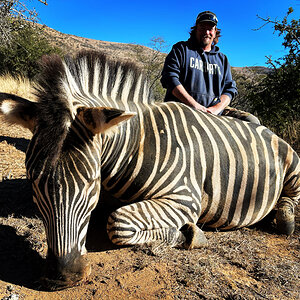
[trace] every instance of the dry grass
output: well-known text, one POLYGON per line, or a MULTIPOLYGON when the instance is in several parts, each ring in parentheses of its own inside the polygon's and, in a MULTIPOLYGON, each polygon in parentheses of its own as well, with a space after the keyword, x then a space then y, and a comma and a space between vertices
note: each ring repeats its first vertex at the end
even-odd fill
POLYGON ((0 76, 0 92, 5 93, 11 93, 30 100, 34 100, 34 96, 32 93, 33 90, 31 82, 26 78, 19 77, 17 78, 13 77, 9 75, 3 75, 5 76, 0 76))
MULTIPOLYGON (((17 125, 9 125, 5 123, 3 117, 0 115, 0 159, 1 163, 0 168, 0 181, 10 179, 18 179, 26 177, 24 165, 25 153, 28 142, 32 135, 29 130, 17 125)), ((32 86, 30 80, 23 78, 17 78, 8 75, 0 77, 0 92, 14 94, 33 101, 35 98, 32 92, 32 86)), ((2 193, 2 198, 5 196, 2 193)))

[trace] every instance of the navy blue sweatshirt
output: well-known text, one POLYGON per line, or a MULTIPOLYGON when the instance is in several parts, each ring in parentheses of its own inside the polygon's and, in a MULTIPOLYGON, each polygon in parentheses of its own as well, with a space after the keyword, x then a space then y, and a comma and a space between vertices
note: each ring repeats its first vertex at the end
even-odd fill
POLYGON ((174 45, 171 51, 166 58, 162 74, 161 82, 163 87, 167 89, 165 101, 174 101, 181 102, 172 94, 172 90, 177 86, 182 84, 188 93, 200 104, 206 107, 212 106, 220 102, 220 97, 222 94, 226 94, 232 99, 237 93, 236 83, 232 78, 230 65, 226 56, 220 52, 218 46, 212 46, 211 51, 206 52, 197 46, 194 40, 191 37, 188 41, 180 42, 174 45))

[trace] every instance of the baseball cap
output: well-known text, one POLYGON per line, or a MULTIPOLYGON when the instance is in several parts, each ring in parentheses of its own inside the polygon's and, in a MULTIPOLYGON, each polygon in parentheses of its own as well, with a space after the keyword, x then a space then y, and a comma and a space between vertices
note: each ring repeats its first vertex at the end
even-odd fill
POLYGON ((212 12, 210 11, 205 11, 200 13, 199 13, 196 20, 196 23, 205 22, 211 22, 215 24, 216 26, 218 22, 217 16, 212 12))

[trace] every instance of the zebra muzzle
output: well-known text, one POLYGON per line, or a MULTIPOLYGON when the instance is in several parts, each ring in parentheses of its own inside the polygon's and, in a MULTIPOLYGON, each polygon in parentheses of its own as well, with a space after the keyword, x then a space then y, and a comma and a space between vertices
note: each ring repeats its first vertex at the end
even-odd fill
POLYGON ((57 258, 50 254, 48 254, 47 263, 46 267, 45 274, 41 279, 41 283, 43 287, 47 290, 59 290, 71 287, 77 285, 81 282, 85 280, 90 275, 91 271, 91 267, 87 260, 86 256, 84 256, 78 253, 77 255, 71 254, 67 256, 57 258))

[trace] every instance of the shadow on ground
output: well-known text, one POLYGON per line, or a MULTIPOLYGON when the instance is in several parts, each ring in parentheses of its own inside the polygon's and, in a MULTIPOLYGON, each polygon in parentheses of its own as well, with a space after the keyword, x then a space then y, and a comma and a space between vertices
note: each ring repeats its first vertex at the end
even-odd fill
POLYGON ((99 201, 98 205, 92 213, 89 225, 87 236, 86 247, 89 252, 97 252, 115 249, 119 249, 120 247, 113 244, 110 240, 107 234, 106 229, 107 221, 110 214, 119 207, 115 204, 111 205, 106 204, 101 201, 99 201))
POLYGON ((22 216, 27 217, 32 217, 39 216, 38 210, 33 202, 32 197, 32 192, 31 183, 26 179, 13 179, 11 180, 4 180, 0 182, 0 217, 7 217, 11 215, 18 217, 22 216))
POLYGON ((30 140, 23 138, 16 138, 5 136, 0 136, 0 143, 6 140, 7 144, 13 145, 16 149, 21 151, 25 153, 27 149, 28 145, 30 141, 30 140))
POLYGON ((0 273, 0 280, 29 288, 35 289, 39 289, 39 280, 45 261, 37 252, 31 249, 30 242, 26 241, 26 237, 17 235, 15 229, 9 226, 0 225, 0 266, 1 264, 0 273))

